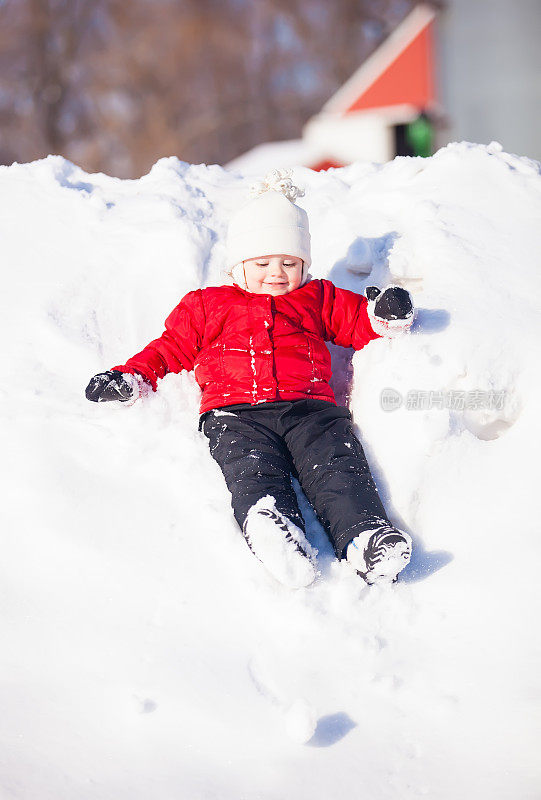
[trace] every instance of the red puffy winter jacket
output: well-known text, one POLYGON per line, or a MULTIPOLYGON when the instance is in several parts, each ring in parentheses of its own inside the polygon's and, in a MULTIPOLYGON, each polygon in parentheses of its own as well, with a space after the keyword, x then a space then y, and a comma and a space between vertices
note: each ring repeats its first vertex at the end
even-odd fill
POLYGON ((350 291, 337 288, 329 280, 312 280, 300 288, 281 296, 251 293, 236 286, 209 287, 188 293, 166 319, 164 333, 124 364, 112 368, 123 372, 138 373, 150 381, 155 391, 159 379, 170 373, 194 369, 195 378, 203 390, 200 412, 237 403, 254 403, 311 398, 336 402, 328 382, 331 376, 331 358, 324 341, 331 341, 338 345, 360 349, 372 339, 381 338, 373 330, 368 319, 366 298, 350 291))

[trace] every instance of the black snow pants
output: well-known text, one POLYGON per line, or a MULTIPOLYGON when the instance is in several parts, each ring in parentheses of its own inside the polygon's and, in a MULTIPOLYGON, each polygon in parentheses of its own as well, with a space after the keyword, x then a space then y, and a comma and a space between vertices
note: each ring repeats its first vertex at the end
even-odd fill
POLYGON ((331 541, 338 559, 345 558, 346 547, 356 535, 366 529, 388 521, 361 444, 354 434, 350 411, 325 400, 303 400, 270 402, 257 405, 241 404, 212 410, 201 414, 199 428, 209 440, 211 454, 221 468, 232 497, 232 506, 236 520, 242 528, 249 509, 262 497, 270 495, 275 499, 276 509, 304 530, 304 522, 299 509, 291 478, 292 474, 296 477, 331 541))

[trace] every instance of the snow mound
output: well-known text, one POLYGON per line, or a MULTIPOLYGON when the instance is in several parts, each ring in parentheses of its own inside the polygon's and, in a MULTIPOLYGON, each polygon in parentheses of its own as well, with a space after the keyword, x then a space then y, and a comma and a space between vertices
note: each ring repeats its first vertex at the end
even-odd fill
POLYGON ((223 478, 197 428, 199 392, 192 375, 167 376, 152 393, 130 406, 87 403, 83 392, 90 376, 124 360, 161 333, 165 317, 189 289, 222 283, 227 219, 243 200, 254 177, 166 157, 136 182, 87 173, 60 157, 0 168, 0 242, 5 275, 0 321, 5 353, 0 398, 3 419, 2 690, 2 797, 48 800, 147 800, 150 796, 199 798, 366 797, 383 800, 479 798, 525 800, 541 792, 538 752, 540 665, 536 443, 540 430, 541 176, 539 163, 504 153, 499 145, 450 144, 430 159, 398 158, 385 165, 359 163, 320 174, 298 167, 293 175, 312 223, 313 274, 355 291, 392 282, 410 290, 418 310, 411 334, 401 339, 374 342, 356 354, 332 347, 337 398, 347 399, 391 521, 414 536, 414 557, 397 586, 367 588, 347 563, 336 563, 329 543, 301 495, 310 543, 318 550, 319 577, 309 588, 291 592, 264 575, 236 527, 223 478))

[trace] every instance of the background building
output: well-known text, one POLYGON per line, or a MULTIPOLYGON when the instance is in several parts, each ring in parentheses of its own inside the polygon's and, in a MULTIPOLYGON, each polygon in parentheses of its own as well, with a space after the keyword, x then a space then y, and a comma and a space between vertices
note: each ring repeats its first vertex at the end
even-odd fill
POLYGON ((445 7, 422 3, 415 7, 345 83, 304 126, 301 139, 261 145, 229 163, 229 167, 256 171, 278 163, 283 166, 304 165, 317 170, 341 166, 356 160, 387 161, 398 155, 430 155, 435 149, 455 140, 467 140, 487 144, 496 139, 508 151, 541 159, 541 3, 537 0, 450 0, 445 7))

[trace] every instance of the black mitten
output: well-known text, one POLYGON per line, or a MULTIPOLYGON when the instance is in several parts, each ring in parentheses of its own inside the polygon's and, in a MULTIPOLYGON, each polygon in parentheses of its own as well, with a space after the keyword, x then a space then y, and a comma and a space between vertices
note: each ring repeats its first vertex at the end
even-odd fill
POLYGON ((381 319, 390 320, 404 319, 411 315, 413 308, 411 298, 408 291, 400 287, 393 286, 386 289, 383 293, 376 287, 367 287, 365 291, 367 299, 370 301, 376 300, 373 310, 373 314, 381 319))
POLYGON ((88 400, 95 402, 114 401, 126 402, 132 398, 133 392, 133 387, 123 378, 123 373, 117 370, 113 370, 98 374, 93 377, 86 388, 85 395, 88 400))

